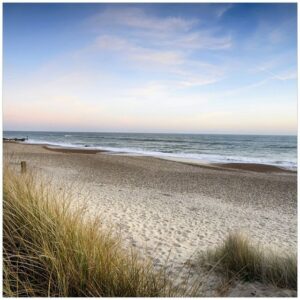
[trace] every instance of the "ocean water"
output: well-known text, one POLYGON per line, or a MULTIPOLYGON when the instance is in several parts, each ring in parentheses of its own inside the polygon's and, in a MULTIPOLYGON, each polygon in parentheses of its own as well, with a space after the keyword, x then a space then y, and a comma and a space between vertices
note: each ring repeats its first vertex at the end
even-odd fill
POLYGON ((174 158, 196 160, 209 163, 227 163, 231 162, 248 163, 257 163, 273 165, 291 169, 297 169, 297 136, 238 135, 195 134, 161 134, 139 133, 104 133, 70 132, 46 132, 4 131, 3 137, 10 138, 20 138, 28 136, 26 143, 46 144, 56 146, 83 148, 107 150, 114 152, 123 152, 135 155, 145 155, 174 158))

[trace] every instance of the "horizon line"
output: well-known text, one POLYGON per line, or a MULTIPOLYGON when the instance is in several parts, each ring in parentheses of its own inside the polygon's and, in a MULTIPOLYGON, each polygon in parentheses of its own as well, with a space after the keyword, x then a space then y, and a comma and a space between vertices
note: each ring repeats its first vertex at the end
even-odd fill
POLYGON ((125 131, 75 131, 55 130, 54 131, 48 130, 4 130, 1 132, 43 132, 48 133, 46 132, 65 133, 63 132, 70 133, 110 133, 137 134, 174 134, 201 135, 242 135, 263 136, 298 136, 298 132, 294 134, 277 134, 275 133, 271 134, 265 133, 261 134, 255 133, 210 133, 204 132, 200 133, 182 132, 145 132, 125 131))

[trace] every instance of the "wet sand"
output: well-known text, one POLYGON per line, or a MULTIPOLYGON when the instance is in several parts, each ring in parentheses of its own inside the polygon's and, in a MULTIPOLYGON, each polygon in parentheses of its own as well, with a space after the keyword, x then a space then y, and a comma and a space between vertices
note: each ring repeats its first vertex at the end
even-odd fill
MULTIPOLYGON (((228 165, 209 166, 193 165, 150 157, 117 155, 112 155, 108 153, 78 152, 49 149, 42 146, 11 143, 4 143, 4 153, 5 157, 13 156, 28 162, 28 169, 50 178, 55 187, 71 187, 76 198, 85 202, 93 213, 101 213, 104 223, 113 224, 127 245, 136 248, 141 254, 150 258, 156 266, 169 265, 171 274, 177 274, 187 262, 193 260, 199 252, 218 246, 231 231, 241 231, 248 235, 254 242, 261 242, 264 246, 273 248, 280 252, 297 252, 297 173, 280 170, 262 170, 266 167, 249 166, 231 169, 228 165)), ((248 296, 249 288, 240 295, 248 296)), ((278 292, 268 290, 267 294, 274 293, 278 296, 278 292)))
POLYGON ((108 152, 103 150, 84 149, 80 149, 64 148, 55 148, 47 146, 42 147, 47 150, 62 153, 66 153, 66 154, 70 153, 75 154, 92 154, 103 153, 108 152))
POLYGON ((282 173, 297 173, 294 171, 285 169, 275 166, 262 164, 246 163, 228 163, 226 164, 216 164, 216 166, 233 169, 241 170, 258 172, 267 173, 271 172, 282 173))

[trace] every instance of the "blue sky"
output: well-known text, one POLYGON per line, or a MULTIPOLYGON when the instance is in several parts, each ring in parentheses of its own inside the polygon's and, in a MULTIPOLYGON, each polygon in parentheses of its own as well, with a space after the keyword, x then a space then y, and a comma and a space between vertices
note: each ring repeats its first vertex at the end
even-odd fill
POLYGON ((259 134, 297 134, 297 8, 296 4, 139 4, 34 4, 10 3, 4 5, 4 68, 3 117, 5 130, 119 131, 140 132, 240 133, 259 134))

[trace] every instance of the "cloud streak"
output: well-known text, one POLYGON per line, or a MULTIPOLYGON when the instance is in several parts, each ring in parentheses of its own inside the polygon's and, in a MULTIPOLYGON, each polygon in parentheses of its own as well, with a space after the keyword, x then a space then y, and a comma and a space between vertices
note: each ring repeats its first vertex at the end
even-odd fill
POLYGON ((134 8, 112 9, 110 8, 90 18, 90 23, 93 27, 99 28, 99 33, 92 47, 93 51, 99 51, 99 55, 105 51, 117 57, 128 64, 133 64, 137 67, 145 70, 145 72, 154 70, 168 74, 172 77, 174 84, 183 88, 208 85, 219 81, 223 79, 225 66, 206 63, 199 68, 199 59, 194 59, 193 56, 200 51, 225 51, 231 48, 232 44, 232 40, 229 34, 220 34, 220 28, 200 29, 201 20, 193 18, 187 19, 176 17, 153 17, 150 13, 146 14, 142 9, 134 8), (102 28, 107 28, 104 33, 102 28))
POLYGON ((100 27, 104 26, 108 28, 124 26, 137 30, 141 30, 165 32, 185 32, 191 29, 194 25, 198 23, 197 19, 188 20, 178 17, 169 17, 161 18, 149 15, 145 13, 145 11, 139 8, 124 8, 120 9, 116 8, 109 8, 103 12, 96 14, 90 18, 90 24, 94 27, 100 27))
POLYGON ((284 73, 279 75, 275 73, 269 69, 268 69, 264 67, 260 67, 259 70, 268 74, 272 76, 272 79, 276 79, 280 81, 284 81, 297 79, 297 71, 292 71, 290 70, 284 73))

